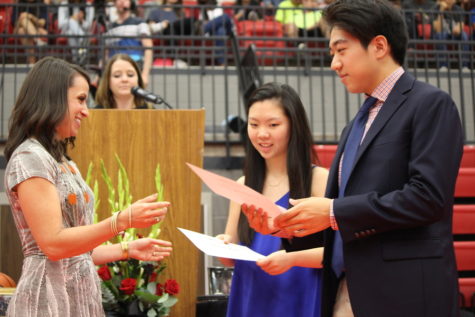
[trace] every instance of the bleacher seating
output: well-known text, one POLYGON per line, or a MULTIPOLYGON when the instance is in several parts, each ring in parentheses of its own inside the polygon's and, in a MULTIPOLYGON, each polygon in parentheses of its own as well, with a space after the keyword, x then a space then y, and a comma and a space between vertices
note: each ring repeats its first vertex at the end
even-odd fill
POLYGON ((475 167, 461 167, 458 175, 455 190, 455 197, 461 198, 474 197, 475 199, 475 167))
MULTIPOLYGON (((475 241, 455 241, 454 244, 455 251, 457 262, 457 269, 460 271, 471 271, 475 270, 475 241)), ((474 232, 475 234, 475 230, 471 230, 474 232)))
POLYGON ((460 305, 466 309, 471 310, 474 314, 475 312, 475 278, 459 278, 459 282, 460 296, 461 301, 460 305))
POLYGON ((458 271, 459 271, 459 284, 460 306, 467 310, 475 310, 475 201, 475 146, 471 145, 465 145, 455 191, 455 202, 453 214, 453 221, 454 245, 458 271))
POLYGON ((455 204, 453 212, 453 233, 457 235, 458 234, 475 234, 475 204, 455 204))
POLYGON ((251 44, 255 45, 257 49, 256 53, 259 65, 275 65, 284 59, 286 44, 287 43, 281 39, 284 37, 282 24, 273 20, 264 20, 260 21, 241 21, 237 23, 238 36, 244 37, 248 38, 241 41, 240 46, 243 47, 247 47, 251 44), (251 39, 251 37, 264 38, 259 40, 251 39))
POLYGON ((465 145, 464 148, 464 150, 461 162, 461 167, 464 168, 475 168, 475 145, 465 145))
MULTIPOLYGON (((242 49, 248 47, 251 42, 256 45, 259 65, 271 65, 276 66, 284 63, 300 63, 302 51, 306 57, 319 57, 308 59, 313 63, 328 63, 327 43, 325 38, 305 38, 301 41, 307 45, 303 50, 298 50, 296 41, 283 37, 282 25, 274 20, 272 15, 267 14, 262 21, 236 21, 237 34, 240 39, 239 43, 242 49)), ((416 42, 410 47, 416 49, 415 60, 430 60, 432 66, 435 61, 435 44, 426 41, 431 39, 433 34, 432 25, 419 19, 415 24, 416 42)), ((179 49, 174 51, 183 59, 187 59, 187 55, 199 56, 199 63, 202 64, 203 55, 206 59, 217 49, 211 40, 205 39, 193 41, 189 40, 176 40, 176 45, 179 49)), ((15 54, 24 53, 18 37, 8 37, 13 31, 10 23, 3 23, 12 16, 7 12, 13 8, 4 4, 11 4, 16 0, 0 0, 0 32, 1 36, 0 44, 7 43, 11 45, 10 51, 15 54)), ((71 53, 67 44, 67 39, 60 34, 55 23, 50 23, 52 26, 49 41, 50 46, 56 46, 49 49, 43 49, 38 53, 39 57, 50 54, 51 52, 70 57, 71 53)), ((199 18, 202 9, 196 0, 183 0, 185 17, 199 18)), ((227 15, 232 17, 237 6, 233 0, 225 0, 219 4, 227 15)), ((155 5, 151 0, 138 0, 139 14, 144 14, 145 9, 155 5)), ((156 45, 154 49, 158 58, 170 58, 162 53, 161 49, 165 46, 163 41, 159 41, 154 37, 156 45)), ((473 34, 473 27, 464 24, 464 30, 468 35, 473 34)), ((455 43, 448 46, 449 50, 460 49, 460 43, 455 43)), ((448 53, 452 61, 458 60, 458 54, 448 53)), ((98 43, 97 39, 92 37, 87 45, 98 43)), ((411 14, 419 15, 418 11, 411 14)), ((102 32, 92 32, 97 34, 102 32)))

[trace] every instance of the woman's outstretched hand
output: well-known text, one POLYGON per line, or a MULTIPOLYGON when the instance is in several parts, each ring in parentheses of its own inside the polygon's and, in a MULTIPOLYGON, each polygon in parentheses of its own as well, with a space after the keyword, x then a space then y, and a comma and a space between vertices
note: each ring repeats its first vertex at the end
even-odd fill
POLYGON ((143 238, 135 240, 129 242, 129 257, 139 260, 146 261, 159 261, 170 255, 172 248, 172 243, 168 241, 158 239, 146 238, 143 238))
POLYGON ((144 228, 149 227, 163 220, 168 210, 169 202, 156 202, 157 194, 153 194, 142 199, 138 200, 119 214, 119 227, 123 230, 130 228, 144 228))

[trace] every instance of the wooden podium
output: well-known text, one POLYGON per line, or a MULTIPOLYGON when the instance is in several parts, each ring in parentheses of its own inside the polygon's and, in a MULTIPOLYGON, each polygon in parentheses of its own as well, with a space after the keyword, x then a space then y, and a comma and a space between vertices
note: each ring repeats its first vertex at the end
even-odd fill
POLYGON ((99 110, 90 110, 90 117, 83 121, 74 149, 70 150, 71 156, 78 166, 84 179, 91 161, 94 165, 92 179, 98 179, 100 203, 98 210, 99 220, 111 216, 107 196, 107 187, 102 178, 100 168, 100 160, 102 159, 114 184, 117 184, 118 165, 115 158, 115 153, 119 156, 128 174, 133 202, 155 192, 155 168, 160 165, 165 200, 171 202, 159 238, 171 241, 173 245, 172 255, 166 260, 167 266, 162 278, 172 278, 177 280, 180 285, 179 302, 172 308, 170 317, 194 317, 198 286, 199 272, 201 271, 198 252, 175 227, 181 227, 195 231, 201 232, 201 183, 184 162, 188 162, 202 167, 202 155, 204 148, 204 110, 99 110))

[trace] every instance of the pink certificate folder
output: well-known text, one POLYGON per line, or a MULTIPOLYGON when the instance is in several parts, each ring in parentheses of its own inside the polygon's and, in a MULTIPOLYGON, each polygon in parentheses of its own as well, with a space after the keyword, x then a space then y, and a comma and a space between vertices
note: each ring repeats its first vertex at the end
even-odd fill
POLYGON ((268 198, 248 187, 235 181, 197 167, 189 163, 186 163, 201 179, 207 186, 217 194, 237 203, 242 204, 253 205, 258 208, 262 208, 267 214, 271 218, 275 217, 282 213, 281 209, 273 202, 268 198))

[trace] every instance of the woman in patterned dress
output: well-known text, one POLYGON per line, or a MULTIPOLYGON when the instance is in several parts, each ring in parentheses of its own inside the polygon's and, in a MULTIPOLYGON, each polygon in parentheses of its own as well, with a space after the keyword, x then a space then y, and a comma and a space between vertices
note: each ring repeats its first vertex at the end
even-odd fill
POLYGON ((82 119, 88 116, 87 101, 89 90, 89 78, 81 68, 56 58, 46 57, 35 64, 24 81, 10 119, 9 137, 5 149, 5 155, 8 162, 5 174, 5 186, 17 229, 21 240, 24 257, 22 272, 16 291, 8 307, 7 316, 29 317, 34 316, 78 317, 105 316, 102 306, 100 283, 95 266, 129 257, 147 261, 158 261, 171 253, 171 242, 146 238, 129 242, 128 250, 119 244, 101 245, 117 233, 130 227, 143 228, 157 223, 165 216, 169 202, 156 202, 156 195, 152 195, 133 203, 130 210, 120 212, 114 222, 111 217, 93 225, 93 193, 83 180, 77 167, 68 157, 66 151, 68 144, 72 143, 80 127, 82 119))

